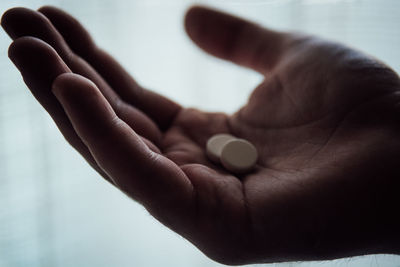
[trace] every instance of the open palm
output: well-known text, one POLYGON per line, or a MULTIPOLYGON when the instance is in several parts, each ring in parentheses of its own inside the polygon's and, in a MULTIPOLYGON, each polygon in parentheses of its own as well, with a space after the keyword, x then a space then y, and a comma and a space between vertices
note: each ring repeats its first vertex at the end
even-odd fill
POLYGON ((393 219, 393 209, 399 206, 398 160, 400 156, 399 121, 400 82, 398 76, 383 64, 361 53, 341 45, 305 35, 275 32, 220 12, 198 7, 189 9, 185 23, 188 34, 201 48, 214 55, 253 69, 265 75, 265 79, 253 92, 247 104, 234 114, 208 113, 183 107, 153 92, 142 88, 107 54, 96 46, 81 25, 69 15, 54 7, 43 7, 38 12, 22 8, 11 9, 2 17, 2 25, 14 41, 9 50, 10 57, 19 69, 32 93, 50 114, 66 138, 102 176, 134 199, 142 203, 157 219, 189 240, 211 258, 229 264, 291 260, 324 259, 369 253, 398 252, 398 219, 393 219), (204 148, 207 139, 215 133, 229 133, 249 140, 256 146, 260 156, 255 171, 236 177, 206 159, 204 148))

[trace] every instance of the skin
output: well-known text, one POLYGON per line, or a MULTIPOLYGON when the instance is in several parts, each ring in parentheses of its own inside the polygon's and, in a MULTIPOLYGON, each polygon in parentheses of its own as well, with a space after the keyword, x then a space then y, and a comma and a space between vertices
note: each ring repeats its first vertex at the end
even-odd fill
POLYGON ((305 260, 319 260, 375 253, 400 253, 400 219, 397 215, 400 202, 399 162, 400 158, 400 80, 396 73, 378 60, 340 44, 297 33, 277 32, 215 10, 197 6, 189 9, 185 18, 185 27, 189 36, 200 48, 213 55, 254 70, 264 75, 265 79, 252 93, 247 104, 232 115, 206 112, 184 107, 140 86, 112 57, 98 47, 78 21, 63 11, 53 7, 43 7, 36 11, 23 8, 10 9, 3 15, 1 25, 13 40, 8 55, 19 70, 32 93, 53 119, 66 139, 105 179, 145 207, 158 220, 190 241, 212 259, 225 264, 237 264, 305 260), (204 149, 207 139, 215 133, 227 133, 249 140, 257 147, 259 158, 256 168, 251 173, 234 175, 207 160, 204 149))

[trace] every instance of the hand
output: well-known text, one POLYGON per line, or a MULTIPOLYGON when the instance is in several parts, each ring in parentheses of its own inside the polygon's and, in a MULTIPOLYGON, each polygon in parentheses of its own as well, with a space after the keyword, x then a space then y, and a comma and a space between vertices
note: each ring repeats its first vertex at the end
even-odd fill
POLYGON ((106 179, 132 198, 143 204, 150 213, 163 223, 189 240, 212 259, 227 264, 326 259, 372 253, 400 253, 400 240, 398 211, 400 202, 400 170, 398 163, 400 156, 400 79, 392 70, 375 59, 342 45, 305 35, 273 31, 232 16, 201 7, 192 7, 186 15, 185 26, 190 38, 204 50, 216 56, 253 69, 265 75, 264 81, 254 90, 247 104, 234 114, 209 113, 183 107, 137 84, 112 57, 96 46, 85 29, 71 16, 53 7, 44 7, 37 11, 21 8, 12 9, 3 14, 2 25, 14 41, 9 48, 9 56, 21 72, 25 82, 37 99, 50 114, 68 142, 106 179), (208 161, 204 149, 206 140, 212 135, 224 132, 250 140, 258 149, 259 159, 256 169, 247 175, 235 176, 208 161))

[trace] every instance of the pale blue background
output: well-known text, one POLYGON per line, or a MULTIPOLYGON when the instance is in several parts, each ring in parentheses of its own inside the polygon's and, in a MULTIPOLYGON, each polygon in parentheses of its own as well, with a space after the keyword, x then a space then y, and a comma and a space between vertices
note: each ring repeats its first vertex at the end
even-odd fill
MULTIPOLYGON (((33 266, 120 266, 151 267, 155 266, 194 267, 221 266, 206 257, 187 241, 161 225, 140 206, 103 181, 62 138, 50 118, 31 96, 19 75, 6 56, 10 39, 1 31, 0 38, 0 267, 33 266)), ((184 11, 196 1, 176 0, 172 1, 120 0, 68 0, 63 1, 49 0, 0 0, 0 12, 17 5, 35 8, 45 4, 51 4, 64 8, 82 21, 101 45, 118 59, 144 85, 170 97, 184 105, 213 110, 231 112, 246 102, 247 96, 261 79, 259 75, 205 55, 191 43, 184 33, 182 23, 184 11)), ((305 31, 343 42, 376 56, 391 65, 396 71, 400 72, 400 0, 377 1, 365 0, 342 1, 338 0, 242 0, 233 1, 215 0, 195 2, 215 6, 275 28, 305 31)), ((323 262, 271 264, 261 266, 335 266, 400 267, 400 256, 369 256, 323 262)))

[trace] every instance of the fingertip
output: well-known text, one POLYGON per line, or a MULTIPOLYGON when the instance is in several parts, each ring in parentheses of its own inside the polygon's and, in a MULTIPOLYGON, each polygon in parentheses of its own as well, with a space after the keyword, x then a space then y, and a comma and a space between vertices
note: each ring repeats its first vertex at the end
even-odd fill
POLYGON ((11 43, 8 49, 8 56, 17 66, 18 68, 18 64, 16 64, 18 61, 19 56, 21 56, 26 53, 29 53, 29 50, 38 48, 38 43, 44 42, 34 37, 29 36, 25 36, 16 39, 11 43))
POLYGON ((189 25, 187 24, 191 22, 192 22, 193 18, 195 18, 197 11, 200 7, 196 5, 192 6, 191 6, 186 10, 184 20, 185 26, 189 25))
POLYGON ((201 18, 201 16, 205 16, 204 15, 218 12, 219 11, 213 8, 201 5, 191 5, 187 10, 185 16, 185 21, 194 20, 201 18))
POLYGON ((35 38, 38 42, 39 41, 41 40, 34 37, 29 36, 25 36, 16 39, 10 44, 9 49, 8 51, 11 52, 16 50, 17 49, 22 49, 33 42, 35 38))
POLYGON ((195 27, 195 23, 193 23, 194 17, 193 13, 196 11, 194 9, 197 7, 190 7, 186 12, 184 19, 184 28, 189 37, 193 39, 192 37, 193 27, 195 27))
MULTIPOLYGON (((16 39, 11 43, 8 49, 8 57, 15 63, 23 59, 25 63, 30 63, 30 65, 42 63, 43 64, 56 61, 61 64, 62 69, 69 71, 69 69, 61 59, 58 55, 54 48, 42 40, 38 38, 30 36, 24 36, 16 39)), ((41 69, 36 66, 37 70, 41 69)))
POLYGON ((196 39, 197 35, 199 35, 201 23, 204 16, 208 12, 212 11, 213 10, 204 6, 197 5, 193 5, 187 10, 184 19, 184 24, 185 30, 191 39, 196 39))
POLYGON ((72 81, 75 77, 75 74, 71 73, 65 73, 61 74, 55 78, 51 86, 51 90, 54 95, 55 95, 57 99, 59 99, 63 98, 63 93, 69 86, 70 88, 71 79, 72 81))
POLYGON ((2 14, 0 22, 3 27, 6 25, 10 18, 12 18, 13 14, 14 14, 21 11, 22 10, 27 9, 23 7, 13 7, 8 9, 2 14))
POLYGON ((60 32, 64 39, 68 44, 70 48, 78 54, 86 54, 90 55, 98 48, 91 37, 89 33, 77 19, 73 16, 67 12, 59 8, 52 6, 44 6, 38 9, 38 11, 49 20, 56 29, 60 32))
POLYGON ((49 5, 45 5, 37 9, 38 12, 42 12, 40 13, 51 11, 49 12, 56 11, 60 10, 60 9, 54 6, 49 5))
POLYGON ((35 11, 28 8, 22 7, 15 7, 6 11, 3 15, 1 19, 1 24, 3 28, 9 36, 13 39, 23 36, 33 35, 28 31, 26 26, 34 25, 43 23, 43 17, 44 17, 41 13, 40 16, 43 16, 41 20, 38 20, 38 15, 39 13, 35 11))
POLYGON ((101 138, 109 133, 108 129, 112 129, 111 126, 115 124, 117 116, 110 105, 93 82, 86 78, 80 75, 71 73, 65 73, 57 76, 53 81, 51 88, 52 92, 60 103, 77 133, 81 138, 83 142, 87 144, 88 140, 92 140, 97 138, 101 138))
POLYGON ((60 8, 53 6, 49 5, 45 5, 36 10, 41 13, 47 17, 51 17, 56 16, 61 14, 61 15, 65 16, 69 16, 69 14, 60 8))
POLYGON ((10 11, 11 13, 14 8, 9 8, 11 9, 7 9, 2 15, 0 20, 0 24, 3 28, 4 30, 5 24, 6 26, 9 17, 10 11))
POLYGON ((98 90, 95 84, 90 80, 78 74, 72 73, 62 73, 54 79, 51 89, 56 98, 61 101, 65 100, 74 99, 85 97, 89 94, 97 93, 98 90))
POLYGON ((14 7, 5 11, 2 16, 1 19, 0 23, 5 32, 6 32, 13 40, 15 37, 11 30, 10 32, 10 28, 9 26, 14 20, 15 14, 19 13, 22 11, 26 10, 26 8, 22 7, 14 7))
POLYGON ((14 41, 9 45, 7 54, 8 56, 11 60, 12 62, 13 60, 13 55, 16 48, 15 47, 16 43, 15 45, 16 41, 14 41))

